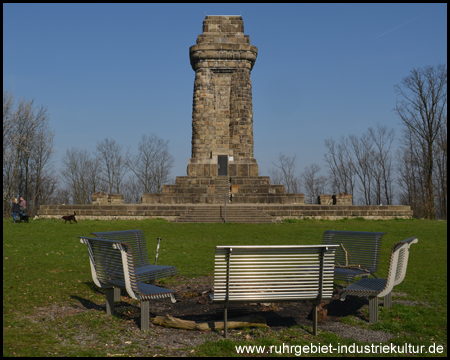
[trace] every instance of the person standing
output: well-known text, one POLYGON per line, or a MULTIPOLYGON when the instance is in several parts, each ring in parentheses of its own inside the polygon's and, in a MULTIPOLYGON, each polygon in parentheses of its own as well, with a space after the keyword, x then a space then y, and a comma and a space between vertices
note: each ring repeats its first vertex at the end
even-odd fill
POLYGON ((12 210, 13 220, 14 224, 16 221, 16 219, 19 220, 19 224, 20 222, 19 214, 20 210, 20 206, 16 198, 14 198, 12 206, 12 210))
POLYGON ((26 202, 23 198, 24 197, 20 197, 20 203, 19 201, 20 209, 20 214, 23 216, 25 216, 26 202))

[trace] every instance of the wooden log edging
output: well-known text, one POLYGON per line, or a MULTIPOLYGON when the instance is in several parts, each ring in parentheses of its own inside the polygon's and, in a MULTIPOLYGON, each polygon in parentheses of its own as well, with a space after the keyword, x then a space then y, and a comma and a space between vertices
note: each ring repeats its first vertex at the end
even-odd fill
MULTIPOLYGON (((167 328, 175 328, 187 330, 209 331, 214 330, 224 330, 224 322, 222 321, 198 322, 176 318, 167 314, 164 316, 156 316, 153 322, 154 324, 166 327, 167 328)), ((228 320, 227 325, 228 329, 234 329, 246 327, 259 327, 268 328, 270 327, 266 324, 266 320, 262 317, 257 315, 249 315, 247 316, 228 320)))

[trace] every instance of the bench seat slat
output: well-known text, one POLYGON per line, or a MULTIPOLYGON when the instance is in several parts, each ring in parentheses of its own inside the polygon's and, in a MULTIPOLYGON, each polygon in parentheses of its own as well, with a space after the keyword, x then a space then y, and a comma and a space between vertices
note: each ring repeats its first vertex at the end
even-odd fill
MULTIPOLYGON (((269 294, 268 295, 260 294, 250 294, 247 296, 235 296, 231 297, 227 300, 225 296, 220 296, 220 294, 214 294, 212 298, 215 303, 237 302, 245 303, 252 302, 278 302, 301 301, 308 301, 312 298, 317 298, 319 294, 316 292, 309 292, 311 293, 299 294, 293 294, 290 296, 287 295, 285 296, 269 294)), ((332 292, 327 292, 322 294, 330 297, 332 296, 332 292)))
POLYGON ((146 284, 141 282, 137 283, 137 290, 141 295, 143 300, 158 299, 162 298, 171 297, 171 295, 175 293, 175 291, 173 290, 163 288, 158 286, 146 284))

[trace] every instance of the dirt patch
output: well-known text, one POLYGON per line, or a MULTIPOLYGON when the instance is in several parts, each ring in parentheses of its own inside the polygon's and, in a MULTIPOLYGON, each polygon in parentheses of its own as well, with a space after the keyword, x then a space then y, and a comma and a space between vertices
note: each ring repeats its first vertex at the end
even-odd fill
MULTIPOLYGON (((174 355, 178 356, 189 355, 191 350, 180 350, 197 346, 208 340, 221 340, 224 336, 214 331, 203 332, 166 328, 150 323, 150 332, 139 332, 140 310, 136 301, 132 301, 128 296, 122 296, 122 301, 116 304, 115 308, 117 315, 125 320, 126 333, 131 334, 134 342, 139 341, 139 350, 132 354, 136 356, 143 355, 148 356, 149 353, 168 356, 174 355)), ((181 277, 178 285, 167 286, 177 291, 177 297, 178 301, 174 304, 168 299, 155 300, 150 302, 150 317, 163 316, 167 314, 181 319, 201 322, 223 320, 223 306, 219 304, 213 304, 209 297, 213 287, 213 277, 202 277, 190 279, 181 277)), ((239 317, 250 313, 264 317, 271 331, 275 332, 285 330, 297 324, 299 332, 304 332, 306 336, 311 336, 312 321, 309 315, 312 307, 310 302, 288 302, 286 303, 260 304, 241 304, 229 307, 229 313, 228 318, 239 317)), ((332 332, 343 338, 351 338, 359 341, 379 343, 387 341, 396 336, 380 331, 375 331, 342 323, 341 318, 350 315, 368 322, 367 318, 362 312, 363 306, 367 310, 368 300, 352 297, 347 297, 346 301, 333 300, 326 306, 327 312, 326 318, 318 324, 319 330, 332 332)), ((43 322, 88 311, 94 309, 101 312, 105 312, 105 304, 96 304, 81 298, 75 298, 79 301, 73 305, 54 305, 43 308, 36 308, 31 320, 35 322, 43 322)), ((81 344, 92 342, 93 331, 80 331, 76 340, 81 344)), ((229 335, 231 339, 242 337, 242 330, 230 330, 229 335)), ((116 346, 111 351, 111 356, 122 353, 120 347, 116 346)), ((252 336, 245 335, 247 339, 255 339, 254 331, 252 336)), ((129 335, 123 342, 130 340, 129 335)))

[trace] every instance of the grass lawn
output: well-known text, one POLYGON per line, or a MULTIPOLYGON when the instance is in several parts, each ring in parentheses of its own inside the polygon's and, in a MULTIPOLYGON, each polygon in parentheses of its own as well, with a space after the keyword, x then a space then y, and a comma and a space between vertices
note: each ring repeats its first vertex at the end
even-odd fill
MULTIPOLYGON (((383 278, 387 273, 390 248, 398 241, 415 235, 420 241, 412 245, 406 277, 393 291, 402 294, 402 299, 423 303, 416 306, 396 304, 394 295, 392 309, 379 308, 380 322, 370 325, 366 322, 349 317, 342 320, 354 326, 398 334, 391 342, 397 345, 424 345, 426 349, 433 344, 444 346, 443 356, 447 355, 447 221, 417 220, 395 220, 373 221, 363 219, 330 221, 302 220, 277 224, 183 224, 169 223, 163 220, 117 221, 80 221, 75 225, 56 220, 39 220, 18 224, 8 218, 3 221, 3 356, 107 356, 111 350, 104 346, 114 342, 122 330, 123 319, 106 316, 104 312, 96 309, 63 317, 52 317, 40 322, 32 321, 32 315, 42 308, 69 306, 85 299, 97 304, 105 303, 104 293, 97 290, 92 281, 88 258, 87 247, 79 242, 78 236, 87 235, 93 231, 113 231, 139 228, 145 232, 150 253, 150 261, 154 260, 157 236, 162 238, 158 264, 176 265, 180 275, 187 278, 213 274, 215 245, 268 245, 319 244, 324 230, 383 231, 388 233, 383 239, 380 267, 376 275, 383 278), (77 333, 82 328, 92 333, 92 341, 88 343, 77 341, 77 333)), ((318 344, 366 344, 338 337, 334 334, 319 330, 318 337, 298 335, 288 329, 281 334, 265 333, 256 341, 230 339, 188 348, 195 356, 237 356, 234 345, 280 345, 284 342, 297 345, 318 344)), ((155 352, 150 348, 136 350, 136 343, 122 344, 120 354, 129 355, 154 356, 155 352)), ((170 288, 170 283, 181 281, 176 277, 165 280, 164 285, 170 288)), ((416 356, 436 356, 436 354, 416 354, 416 356)), ((137 337, 152 335, 133 333, 137 337)))

